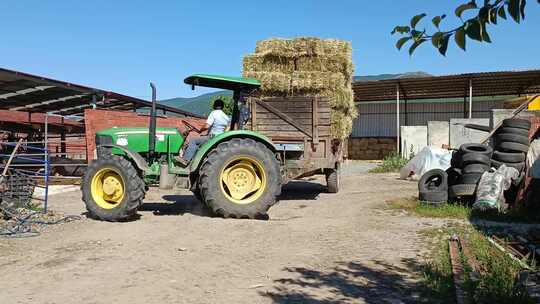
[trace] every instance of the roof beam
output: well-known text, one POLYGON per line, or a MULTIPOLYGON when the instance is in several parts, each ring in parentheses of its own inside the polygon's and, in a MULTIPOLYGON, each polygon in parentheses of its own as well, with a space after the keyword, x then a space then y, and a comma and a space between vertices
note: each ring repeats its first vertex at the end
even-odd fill
POLYGON ((9 93, 3 94, 0 95, 0 99, 6 99, 21 95, 23 95, 35 92, 42 91, 53 88, 55 88, 55 86, 37 86, 39 87, 29 88, 25 89, 9 93))
POLYGON ((78 99, 89 95, 87 94, 80 94, 78 95, 68 96, 60 98, 50 100, 37 103, 29 104, 28 105, 11 108, 8 110, 12 110, 16 111, 28 109, 42 106, 46 105, 50 105, 55 103, 68 101, 74 99, 78 99))

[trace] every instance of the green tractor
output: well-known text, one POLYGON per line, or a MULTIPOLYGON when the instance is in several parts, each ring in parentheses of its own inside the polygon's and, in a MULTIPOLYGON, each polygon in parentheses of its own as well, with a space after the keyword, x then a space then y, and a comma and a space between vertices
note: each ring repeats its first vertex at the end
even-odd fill
POLYGON ((268 209, 275 204, 281 191, 282 173, 273 142, 267 137, 257 132, 242 129, 241 96, 252 93, 261 86, 256 79, 215 76, 211 75, 193 75, 183 81, 190 85, 232 90, 234 102, 230 130, 212 138, 200 147, 188 166, 182 166, 175 160, 185 143, 185 139, 191 131, 195 131, 196 127, 185 121, 187 132, 182 132, 175 128, 156 128, 156 89, 152 83, 152 107, 150 113, 149 128, 136 128, 114 127, 96 133, 96 146, 97 158, 90 163, 82 182, 82 198, 91 217, 107 221, 124 221, 135 215, 142 203, 149 185, 157 185, 164 189, 189 189, 215 213, 224 217, 241 218, 256 218, 265 216, 268 209))

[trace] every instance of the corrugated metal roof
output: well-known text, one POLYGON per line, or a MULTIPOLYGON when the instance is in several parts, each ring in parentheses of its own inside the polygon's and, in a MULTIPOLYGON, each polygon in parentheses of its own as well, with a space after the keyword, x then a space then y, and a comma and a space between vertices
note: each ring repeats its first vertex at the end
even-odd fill
MULTIPOLYGON (((48 78, 16 71, 0 68, 0 110, 24 111, 29 112, 47 112, 62 115, 78 115, 83 113, 84 109, 91 108, 95 105, 98 108, 117 110, 132 110, 151 106, 151 102, 137 98, 124 95, 117 93, 48 78)), ((169 106, 158 104, 157 109, 182 116, 195 117, 201 117, 201 116, 169 106)))
POLYGON ((357 82, 353 83, 353 88, 355 95, 355 101, 360 102, 380 101, 396 99, 397 88, 399 87, 401 98, 410 100, 415 99, 456 98, 469 96, 469 85, 472 84, 473 90, 473 97, 485 96, 508 95, 517 95, 536 94, 540 93, 540 70, 530 70, 526 71, 492 72, 473 73, 454 75, 397 79, 357 82))

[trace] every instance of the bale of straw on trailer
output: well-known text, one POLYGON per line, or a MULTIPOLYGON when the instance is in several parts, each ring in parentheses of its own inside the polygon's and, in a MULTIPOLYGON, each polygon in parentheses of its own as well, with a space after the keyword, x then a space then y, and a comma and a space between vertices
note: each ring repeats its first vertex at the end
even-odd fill
POLYGON ((265 95, 269 95, 272 93, 279 93, 279 95, 288 94, 290 91, 291 78, 289 74, 277 72, 262 72, 246 71, 244 70, 243 76, 245 77, 257 79, 261 84, 261 90, 265 95))
POLYGON ((299 37, 301 38, 289 39, 274 38, 258 41, 256 47, 256 54, 265 56, 269 55, 273 56, 293 58, 298 58, 304 56, 335 56, 352 57, 352 47, 350 42, 332 39, 324 39, 308 37, 299 37))
POLYGON ((346 86, 346 81, 344 77, 341 73, 323 72, 301 71, 296 71, 292 73, 291 80, 291 89, 293 92, 310 91, 320 91, 325 90, 332 91, 337 90, 346 86))
POLYGON ((300 57, 296 59, 295 64, 297 71, 305 71, 328 72, 339 73, 343 74, 346 80, 352 81, 352 78, 354 70, 352 61, 350 57, 340 56, 324 56, 310 57, 304 56, 306 57, 300 57))
POLYGON ((353 123, 354 117, 340 111, 331 111, 331 133, 334 138, 343 139, 347 138, 351 134, 352 130, 353 123))
POLYGON ((329 103, 330 107, 336 109, 347 110, 351 108, 356 108, 354 103, 353 90, 349 88, 341 88, 336 90, 330 91, 325 91, 319 94, 321 96, 325 96, 329 98, 329 103))
POLYGON ((248 55, 243 58, 243 71, 264 72, 273 72, 292 73, 295 69, 295 64, 294 59, 285 57, 269 56, 264 56, 254 54, 256 55, 248 55))

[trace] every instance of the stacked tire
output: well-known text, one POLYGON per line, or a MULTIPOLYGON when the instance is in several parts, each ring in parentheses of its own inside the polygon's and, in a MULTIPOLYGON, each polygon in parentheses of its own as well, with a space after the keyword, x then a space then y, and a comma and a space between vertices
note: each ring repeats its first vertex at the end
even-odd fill
POLYGON ((488 171, 491 166, 491 158, 493 153, 493 149, 485 145, 471 143, 462 145, 458 151, 453 155, 451 168, 446 171, 451 176, 449 185, 449 194, 450 199, 469 199, 474 197, 477 185, 481 178, 484 172, 488 171))
POLYGON ((421 178, 418 184, 419 194, 419 200, 422 202, 436 205, 446 203, 448 200, 448 176, 446 172, 442 170, 438 169, 434 169, 425 173, 421 178))
POLYGON ((528 151, 530 143, 529 140, 529 133, 531 126, 530 121, 521 119, 507 119, 502 122, 501 126, 493 137, 494 141, 495 152, 493 154, 491 164, 493 167, 498 168, 504 163, 507 167, 512 167, 521 172, 525 167, 526 154, 528 151))

